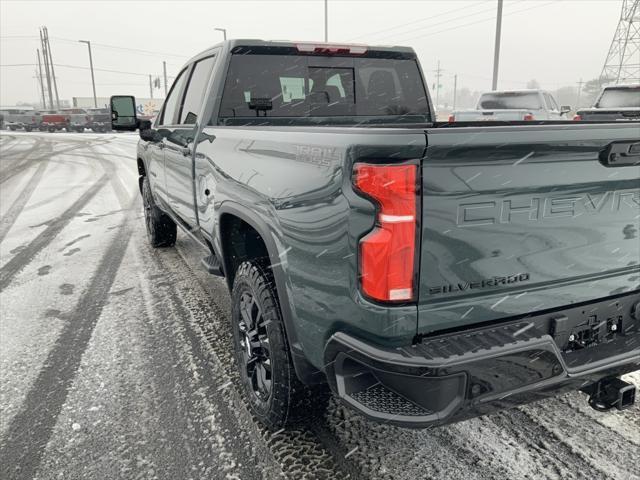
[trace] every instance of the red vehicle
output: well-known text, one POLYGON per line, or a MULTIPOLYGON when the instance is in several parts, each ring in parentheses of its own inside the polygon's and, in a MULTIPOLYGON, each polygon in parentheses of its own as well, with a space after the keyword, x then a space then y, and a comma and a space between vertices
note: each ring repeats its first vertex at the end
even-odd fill
POLYGON ((55 111, 42 112, 42 120, 40 124, 40 131, 46 131, 53 132, 64 129, 68 130, 69 126, 69 115, 67 114, 55 111))

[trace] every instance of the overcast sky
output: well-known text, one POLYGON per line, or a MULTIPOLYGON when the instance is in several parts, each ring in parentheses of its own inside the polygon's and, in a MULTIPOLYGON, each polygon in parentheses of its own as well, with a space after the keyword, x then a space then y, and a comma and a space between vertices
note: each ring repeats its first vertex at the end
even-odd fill
MULTIPOLYGON (((70 67, 88 67, 87 46, 76 41, 82 39, 92 41, 98 97, 127 92, 143 98, 149 96, 148 75, 162 76, 162 61, 166 60, 169 76, 174 75, 189 57, 221 40, 222 36, 214 27, 227 28, 229 38, 323 40, 324 0, 144 1, 57 1, 1 0, 0 5, 0 105, 12 105, 19 101, 37 101, 38 95, 34 66, 8 66, 35 63, 39 26, 46 25, 49 31, 60 97, 91 96, 90 70, 70 67), (101 70, 115 70, 134 74, 106 72, 101 70), (150 53, 124 49, 146 50, 150 53)), ((457 72, 459 86, 482 90, 490 87, 492 71, 496 0, 329 0, 329 41, 408 45, 414 47, 432 86, 438 59, 443 69, 442 85, 448 88, 457 72)), ((523 88, 531 78, 550 90, 599 76, 618 19, 622 0, 505 0, 499 88, 523 88)), ((163 96, 163 90, 156 90, 155 96, 163 96)))

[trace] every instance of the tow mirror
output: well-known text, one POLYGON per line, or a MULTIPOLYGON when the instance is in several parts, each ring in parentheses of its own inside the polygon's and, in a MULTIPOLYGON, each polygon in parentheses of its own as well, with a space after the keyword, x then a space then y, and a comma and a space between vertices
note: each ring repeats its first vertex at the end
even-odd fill
POLYGON ((571 106, 565 105, 560 107, 560 113, 562 114, 566 114, 570 112, 571 112, 572 109, 571 106))
POLYGON ((112 96, 110 100, 111 112, 111 119, 112 129, 118 131, 135 131, 139 126, 136 111, 135 97, 131 96, 112 96))

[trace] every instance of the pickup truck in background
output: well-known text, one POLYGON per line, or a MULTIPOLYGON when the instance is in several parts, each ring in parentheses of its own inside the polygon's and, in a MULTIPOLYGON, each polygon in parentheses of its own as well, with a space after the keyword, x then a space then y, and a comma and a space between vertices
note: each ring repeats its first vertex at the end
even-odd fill
POLYGON ((449 118, 449 122, 488 121, 522 121, 545 120, 566 120, 566 114, 572 110, 570 106, 559 107, 555 99, 550 93, 543 90, 520 90, 516 91, 496 91, 483 93, 480 97, 475 110, 464 110, 452 112, 449 118))
POLYGON ((42 113, 40 125, 40 131, 47 131, 52 133, 58 131, 65 129, 69 131, 68 115, 62 112, 54 110, 50 110, 42 113))
POLYGON ((0 111, 3 116, 3 127, 13 131, 23 129, 28 132, 38 128, 39 124, 39 112, 32 110, 5 108, 0 111))
POLYGON ((84 133, 85 128, 89 128, 90 119, 88 113, 85 109, 79 108, 72 108, 68 109, 63 109, 61 113, 67 116, 67 131, 71 131, 79 133, 84 133))
POLYGON ((86 127, 97 133, 103 133, 111 130, 111 114, 110 109, 106 108, 87 108, 88 121, 86 127))
MULTIPOLYGON (((270 428, 280 428, 315 415, 327 396, 326 384, 348 406, 374 420, 413 427, 443 424, 540 399, 569 390, 583 390, 595 409, 628 408, 635 401, 635 387, 619 377, 640 367, 640 145, 636 125, 609 123, 438 123, 416 55, 411 48, 230 40, 194 56, 180 71, 155 122, 137 120, 134 97, 111 97, 112 125, 115 130, 141 130, 136 159, 149 243, 155 248, 174 245, 178 226, 203 247, 203 266, 210 274, 224 277, 231 293, 231 330, 241 389, 253 414, 270 428)), ((539 91, 529 107, 547 101, 539 91)))
POLYGON ((580 121, 640 121, 640 84, 629 84, 627 85, 615 85, 607 86, 602 90, 592 108, 578 110, 573 120, 580 121))

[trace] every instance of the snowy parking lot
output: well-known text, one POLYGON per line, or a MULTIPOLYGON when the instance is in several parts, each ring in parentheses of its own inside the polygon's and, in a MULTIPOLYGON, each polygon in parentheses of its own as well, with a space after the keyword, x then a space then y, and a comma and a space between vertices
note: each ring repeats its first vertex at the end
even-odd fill
MULTIPOLYGON (((577 392, 478 419, 429 430, 410 430, 371 423, 332 400, 325 417, 304 429, 270 432, 255 423, 241 398, 231 347, 229 295, 224 280, 209 275, 200 265, 202 251, 189 237, 179 232, 175 248, 153 250, 147 243, 135 161, 136 134, 1 133, 0 140, 0 479, 256 479, 261 478, 322 479, 640 479, 640 405, 622 412, 599 413, 589 408, 584 395, 577 392)), ((640 387, 640 371, 624 377, 640 387)))

